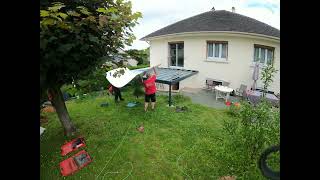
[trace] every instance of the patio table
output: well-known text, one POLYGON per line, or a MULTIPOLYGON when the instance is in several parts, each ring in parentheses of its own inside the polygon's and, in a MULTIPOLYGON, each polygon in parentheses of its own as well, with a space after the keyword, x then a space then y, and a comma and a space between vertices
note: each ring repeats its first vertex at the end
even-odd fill
POLYGON ((216 94, 216 101, 218 98, 222 98, 225 99, 226 103, 228 99, 229 99, 230 93, 231 92, 233 91, 233 89, 228 87, 219 85, 220 86, 215 86, 216 94), (225 96, 221 95, 223 94, 227 94, 225 96))
MULTIPOLYGON (((261 101, 262 97, 262 92, 260 91, 255 91, 247 90, 246 92, 248 100, 253 104, 255 105, 261 101)), ((280 102, 279 100, 274 94, 266 93, 265 97, 271 104, 275 106, 279 106, 279 102, 280 102)))

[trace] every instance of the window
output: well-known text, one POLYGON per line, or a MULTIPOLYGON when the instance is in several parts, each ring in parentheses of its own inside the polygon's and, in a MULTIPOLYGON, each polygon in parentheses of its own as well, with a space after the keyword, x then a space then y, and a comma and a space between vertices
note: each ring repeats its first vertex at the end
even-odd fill
POLYGON ((254 48, 254 62, 260 62, 260 63, 265 65, 269 65, 273 63, 274 55, 274 49, 275 48, 261 45, 256 45, 255 43, 254 48))
POLYGON ((207 44, 207 59, 210 60, 226 61, 227 59, 227 42, 212 41, 208 41, 207 44))
POLYGON ((179 42, 175 43, 170 42, 169 45, 169 55, 170 53, 169 62, 170 66, 184 67, 184 44, 183 42, 179 42))

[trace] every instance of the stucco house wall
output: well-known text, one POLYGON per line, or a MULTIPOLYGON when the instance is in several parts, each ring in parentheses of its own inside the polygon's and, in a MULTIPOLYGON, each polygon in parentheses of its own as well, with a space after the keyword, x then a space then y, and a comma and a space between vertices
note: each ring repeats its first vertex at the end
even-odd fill
MULTIPOLYGON (((184 41, 184 69, 195 70, 199 71, 199 73, 180 82, 179 89, 186 87, 196 88, 200 88, 204 87, 206 78, 211 78, 230 82, 230 87, 234 89, 239 88, 241 83, 251 87, 253 82, 252 78, 253 70, 254 44, 269 46, 274 47, 274 67, 279 71, 275 74, 274 81, 268 89, 276 93, 280 93, 280 40, 278 39, 255 35, 245 34, 240 34, 208 32, 209 33, 198 32, 200 33, 184 33, 173 35, 168 35, 149 39, 150 47, 150 66, 161 64, 161 67, 169 67, 169 49, 168 42, 184 41), (228 41, 227 54, 227 62, 217 62, 207 61, 207 41, 228 41)), ((258 87, 262 87, 262 84, 259 79, 258 83, 258 87)))

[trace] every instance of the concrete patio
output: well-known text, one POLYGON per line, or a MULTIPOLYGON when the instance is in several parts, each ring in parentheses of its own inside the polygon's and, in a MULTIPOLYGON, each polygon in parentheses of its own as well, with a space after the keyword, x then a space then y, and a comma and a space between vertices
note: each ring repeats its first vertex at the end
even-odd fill
MULTIPOLYGON (((212 91, 202 89, 194 88, 184 88, 180 90, 180 94, 191 98, 192 102, 196 104, 200 104, 205 106, 214 108, 219 109, 225 109, 228 107, 225 105, 225 101, 224 99, 220 99, 216 100, 216 97, 214 92, 212 91)), ((242 97, 234 96, 230 96, 229 101, 234 102, 239 102, 241 98, 242 97)), ((158 92, 159 94, 168 95, 168 92, 158 92)), ((174 92, 172 93, 173 97, 173 101, 174 101, 174 97, 177 93, 178 92, 174 92)))
MULTIPOLYGON (((219 109, 225 109, 228 107, 225 105, 225 101, 224 99, 220 99, 216 100, 216 97, 214 92, 212 91, 201 89, 185 88, 181 90, 180 93, 185 96, 190 97, 193 103, 199 104, 219 109)), ((239 97, 234 96, 230 96, 229 101, 234 102, 239 102, 241 98, 239 97)))

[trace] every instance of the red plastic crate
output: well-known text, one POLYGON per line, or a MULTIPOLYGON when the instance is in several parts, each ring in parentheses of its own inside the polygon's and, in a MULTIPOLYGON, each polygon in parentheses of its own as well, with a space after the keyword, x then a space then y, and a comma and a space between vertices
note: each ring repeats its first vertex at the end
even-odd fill
POLYGON ((92 162, 92 158, 89 155, 84 149, 73 156, 61 162, 60 163, 60 169, 62 176, 68 176, 73 174, 86 166, 90 163, 92 162), (84 154, 85 154, 88 161, 80 166, 77 164, 74 158, 77 156, 81 155, 84 154))
POLYGON ((71 152, 75 151, 80 148, 83 147, 87 146, 85 144, 84 138, 83 137, 79 137, 77 138, 72 140, 66 143, 62 146, 61 147, 61 155, 64 156, 70 153, 71 152), (74 147, 73 144, 78 140, 80 140, 81 143, 78 145, 74 147))

